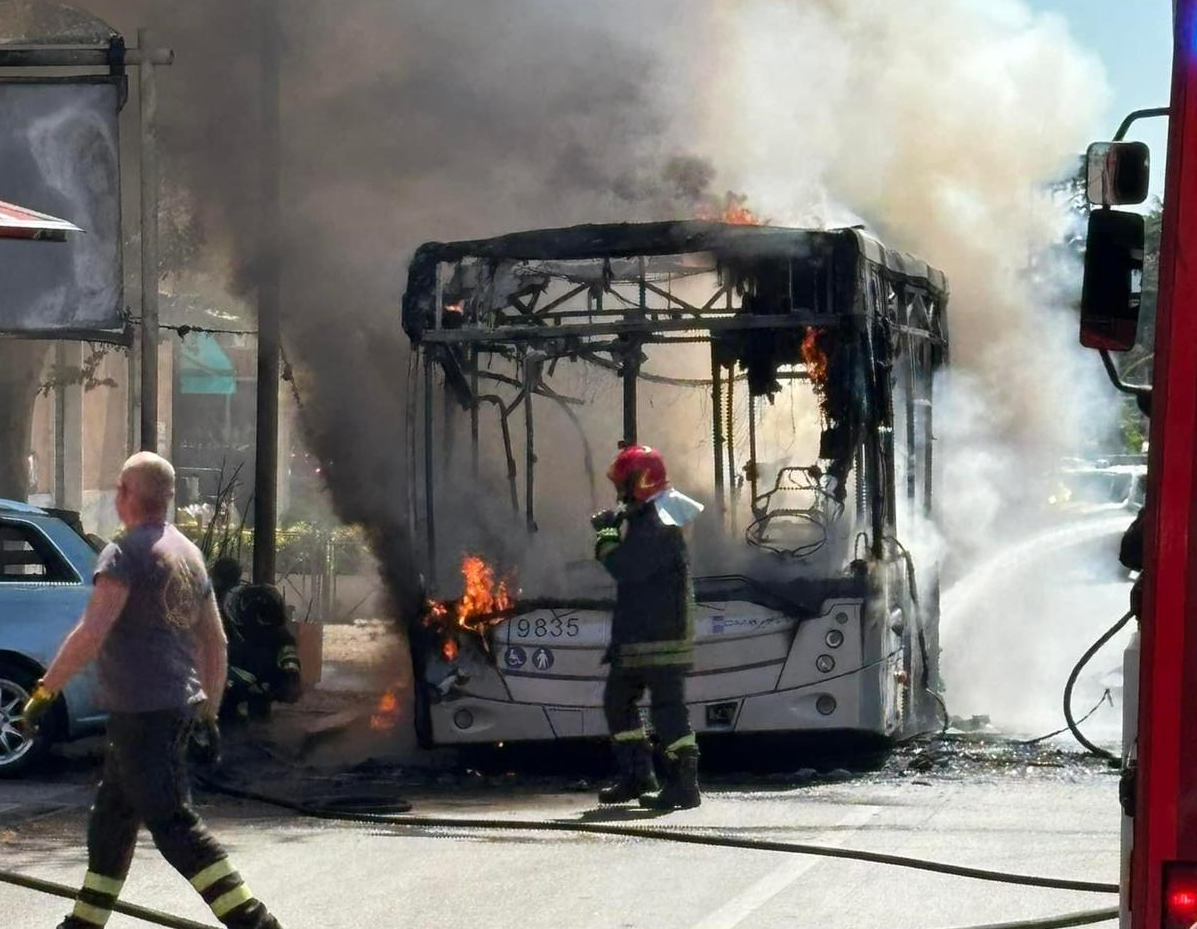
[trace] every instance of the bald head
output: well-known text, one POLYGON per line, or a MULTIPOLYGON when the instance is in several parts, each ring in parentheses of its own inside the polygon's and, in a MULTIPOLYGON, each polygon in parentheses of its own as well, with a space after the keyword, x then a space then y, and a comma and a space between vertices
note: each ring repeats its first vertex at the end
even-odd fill
POLYGON ((122 467, 118 489, 118 507, 122 521, 128 524, 150 518, 160 519, 165 517, 175 492, 175 473, 171 464, 164 458, 152 452, 144 451, 132 455, 122 467))

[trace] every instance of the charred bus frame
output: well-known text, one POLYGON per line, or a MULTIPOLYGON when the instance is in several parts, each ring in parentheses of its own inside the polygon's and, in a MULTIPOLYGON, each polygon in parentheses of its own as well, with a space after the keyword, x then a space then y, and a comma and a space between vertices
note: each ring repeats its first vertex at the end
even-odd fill
MULTIPOLYGON (((427 572, 434 589, 437 558, 434 370, 441 369, 448 399, 470 414, 471 464, 477 470, 482 406, 497 407, 503 434, 511 506, 520 512, 519 470, 507 420, 522 409, 525 426, 523 516, 528 532, 536 532, 534 395, 557 402, 578 426, 573 400, 554 391, 543 375, 563 359, 581 360, 616 371, 622 381, 623 441, 637 442, 637 386, 642 381, 704 387, 710 394, 714 503, 723 523, 736 518, 739 473, 750 487, 753 519, 760 519, 770 494, 757 486, 755 403, 777 391, 785 378, 811 378, 812 345, 825 365, 818 388, 823 421, 819 455, 833 493, 842 500, 854 472, 861 511, 868 511, 867 544, 872 561, 889 559, 895 574, 914 573, 897 533, 898 495, 920 517, 931 517, 933 500, 931 383, 935 372, 948 361, 947 283, 943 274, 916 258, 887 248, 860 229, 810 230, 680 220, 661 223, 590 225, 516 233, 486 240, 425 244, 413 255, 402 309, 404 326, 423 370, 422 391, 413 365, 409 403, 423 402, 422 415, 409 415, 409 441, 411 482, 413 527, 425 538, 427 572), (710 346, 710 378, 698 383, 641 370, 645 346, 704 342, 710 346), (702 255, 701 274, 713 272, 713 288, 700 300, 679 295, 661 279, 697 273, 685 261, 702 255), (737 462, 734 384, 747 380, 749 404, 748 453, 737 462), (515 377, 483 369, 479 360, 492 353, 516 362, 515 377), (502 382, 517 393, 511 401, 481 387, 482 381, 502 382), (894 428, 900 429, 905 461, 898 462, 894 428)), ((593 458, 584 447, 593 482, 593 458)))

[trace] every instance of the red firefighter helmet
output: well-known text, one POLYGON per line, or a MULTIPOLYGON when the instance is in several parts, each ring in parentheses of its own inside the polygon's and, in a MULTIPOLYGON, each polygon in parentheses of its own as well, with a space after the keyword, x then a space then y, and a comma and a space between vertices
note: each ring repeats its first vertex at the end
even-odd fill
POLYGON ((623 447, 606 474, 614 484, 621 497, 631 497, 641 503, 646 502, 669 486, 664 459, 658 451, 648 446, 635 445, 623 447))

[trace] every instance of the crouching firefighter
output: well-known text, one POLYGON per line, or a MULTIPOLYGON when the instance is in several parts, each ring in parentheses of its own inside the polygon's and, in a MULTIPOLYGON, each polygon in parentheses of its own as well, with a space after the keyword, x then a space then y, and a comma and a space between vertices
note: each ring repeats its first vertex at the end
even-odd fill
POLYGON ((687 549, 682 528, 703 510, 699 504, 671 488, 661 453, 644 445, 623 447, 608 472, 620 502, 619 509, 598 514, 591 519, 597 532, 596 557, 616 580, 617 592, 607 659, 611 665, 604 696, 604 707, 617 765, 617 782, 599 793, 600 803, 621 803, 638 799, 645 808, 663 810, 694 808, 700 804, 697 776, 699 754, 684 698, 685 679, 693 659, 693 600, 687 549), (647 689, 650 695, 650 719, 665 758, 663 790, 658 784, 653 765, 653 751, 637 705, 647 689))
POLYGON ((78 625, 70 632, 23 711, 23 725, 33 726, 50 711, 66 683, 95 658, 101 706, 109 712, 108 741, 101 782, 89 818, 87 835, 88 869, 72 910, 59 929, 98 929, 106 924, 129 871, 141 825, 147 827, 159 851, 204 899, 216 918, 231 929, 278 929, 278 924, 245 883, 225 851, 192 809, 185 751, 194 726, 204 728, 215 745, 217 711, 226 679, 226 641, 201 552, 166 519, 175 481, 172 465, 152 452, 140 452, 126 462, 120 474, 115 506, 126 531, 100 553, 95 570, 95 589, 78 625))
POLYGON ((212 566, 212 576, 229 645, 228 652, 229 671, 227 688, 222 706, 222 718, 228 719, 267 716, 273 701, 296 703, 301 695, 301 668, 295 639, 286 626, 286 610, 281 593, 271 584, 241 584, 241 567, 233 558, 219 558, 212 566))

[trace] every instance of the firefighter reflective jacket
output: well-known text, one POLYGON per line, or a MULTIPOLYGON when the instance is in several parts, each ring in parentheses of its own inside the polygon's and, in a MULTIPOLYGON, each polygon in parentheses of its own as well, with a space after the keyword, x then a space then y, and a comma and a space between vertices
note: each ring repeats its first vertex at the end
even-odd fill
POLYGON ((694 630, 693 623, 693 597, 686 544, 681 530, 662 523, 654 507, 648 506, 628 515, 623 539, 613 528, 600 532, 595 554, 617 582, 617 593, 612 622, 611 645, 608 655, 613 664, 620 667, 689 666, 692 660, 694 630))

